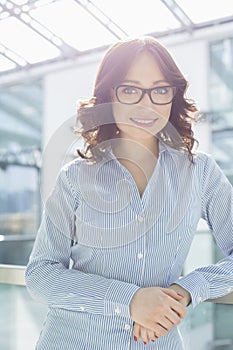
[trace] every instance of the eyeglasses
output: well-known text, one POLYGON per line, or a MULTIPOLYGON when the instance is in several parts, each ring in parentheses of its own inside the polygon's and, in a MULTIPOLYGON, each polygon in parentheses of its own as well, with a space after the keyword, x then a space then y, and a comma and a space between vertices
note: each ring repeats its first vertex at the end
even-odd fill
POLYGON ((176 91, 176 87, 170 86, 161 86, 148 89, 145 89, 133 86, 127 85, 119 85, 114 88, 117 99, 120 103, 125 104, 136 104, 140 102, 146 93, 149 95, 150 99, 153 104, 161 105, 165 105, 171 103, 175 95, 176 91))

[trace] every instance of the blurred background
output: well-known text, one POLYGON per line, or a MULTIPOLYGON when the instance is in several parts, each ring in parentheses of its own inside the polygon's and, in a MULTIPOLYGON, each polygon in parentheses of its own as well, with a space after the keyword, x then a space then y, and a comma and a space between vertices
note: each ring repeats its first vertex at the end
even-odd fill
MULTIPOLYGON (((196 100, 203 117, 193 130, 200 143, 199 149, 212 154, 233 185, 233 2, 229 0, 175 0, 114 1, 104 0, 28 0, 0 0, 0 306, 0 350, 33 350, 47 311, 45 306, 36 304, 28 295, 25 288, 23 274, 33 245, 40 220, 43 203, 53 184, 60 165, 75 156, 75 151, 81 141, 72 134, 78 100, 91 98, 93 82, 99 62, 108 46, 118 39, 147 34, 155 37, 165 45, 190 83, 187 96, 196 100), (52 167, 45 167, 46 161, 53 162, 52 167)), ((187 319, 180 327, 185 337, 188 350, 233 350, 233 297, 214 302, 205 302, 193 310, 189 310, 187 319)), ((196 267, 214 262, 222 256, 205 224, 200 221, 190 252, 183 270, 185 274, 196 267)))

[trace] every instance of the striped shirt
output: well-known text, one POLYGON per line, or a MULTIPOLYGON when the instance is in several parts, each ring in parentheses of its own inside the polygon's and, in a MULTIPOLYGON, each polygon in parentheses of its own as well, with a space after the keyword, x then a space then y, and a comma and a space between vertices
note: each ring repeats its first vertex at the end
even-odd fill
MULTIPOLYGON (((111 151, 106 152, 104 158, 97 162, 92 162, 82 159, 77 159, 64 166, 60 172, 55 186, 45 205, 42 220, 26 270, 26 284, 30 295, 38 301, 48 305, 48 314, 36 346, 36 350, 130 350, 139 350, 145 347, 141 339, 135 343, 133 336, 133 322, 130 317, 129 305, 134 294, 139 288, 156 286, 167 287, 173 283, 179 284, 190 292, 193 308, 206 299, 220 297, 233 291, 233 188, 211 155, 199 152, 192 165, 185 153, 164 146, 161 150, 155 169, 141 197, 132 175, 115 157, 111 151), (206 220, 217 244, 226 256, 218 263, 198 268, 185 276, 180 275, 199 221, 202 218, 206 220)), ((166 335, 146 345, 147 349, 170 350, 180 350, 185 348, 177 326, 166 335)))

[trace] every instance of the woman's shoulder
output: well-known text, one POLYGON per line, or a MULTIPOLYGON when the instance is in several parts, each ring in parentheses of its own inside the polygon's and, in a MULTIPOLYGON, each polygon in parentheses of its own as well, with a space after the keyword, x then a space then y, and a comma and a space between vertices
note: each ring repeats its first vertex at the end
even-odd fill
MULTIPOLYGON (((210 162, 214 161, 214 156, 209 153, 205 151, 194 151, 193 154, 192 158, 193 162, 191 162, 195 165, 200 165, 208 163, 210 160, 210 162)), ((186 150, 181 150, 165 146, 167 147, 162 149, 168 151, 168 154, 172 155, 172 159, 173 158, 175 157, 177 161, 181 161, 182 163, 184 162, 188 164, 190 163, 190 156, 186 150)))
POLYGON ((61 173, 62 173, 67 176, 67 178, 77 181, 77 178, 81 176, 84 178, 89 175, 90 175, 91 171, 95 171, 96 169, 96 163, 98 166, 98 162, 97 162, 93 159, 87 159, 79 157, 77 157, 68 162, 61 167, 61 173))
POLYGON ((194 155, 194 160, 197 162, 205 162, 205 163, 209 161, 209 160, 213 160, 214 158, 212 157, 214 156, 209 153, 204 151, 196 151, 194 155))
MULTIPOLYGON (((173 159, 175 157, 176 159, 181 161, 184 162, 190 163, 190 156, 186 149, 180 149, 173 147, 170 146, 162 142, 160 142, 160 148, 162 153, 168 154, 172 155, 173 159)), ((201 150, 196 150, 191 153, 193 153, 193 157, 192 157, 194 165, 195 164, 201 164, 206 162, 209 160, 213 160, 213 156, 209 153, 205 151, 201 150)))
POLYGON ((205 167, 216 165, 217 167, 217 162, 213 154, 203 151, 199 151, 195 153, 194 158, 194 162, 198 164, 204 164, 205 167))
POLYGON ((210 153, 204 152, 197 152, 196 156, 194 160, 194 165, 195 163, 199 174, 202 174, 203 178, 203 181, 205 178, 218 179, 223 181, 227 180, 223 170, 214 155, 210 153))
POLYGON ((176 164, 180 164, 180 166, 184 167, 191 170, 198 171, 198 173, 208 171, 206 172, 210 172, 213 170, 220 170, 220 168, 213 154, 210 153, 205 151, 196 151, 193 153, 193 157, 192 162, 187 152, 183 152, 176 150, 172 150, 173 158, 175 155, 176 164))
POLYGON ((83 164, 88 162, 89 161, 80 157, 78 157, 69 161, 61 167, 61 172, 65 172, 67 174, 79 171, 79 169, 83 164))

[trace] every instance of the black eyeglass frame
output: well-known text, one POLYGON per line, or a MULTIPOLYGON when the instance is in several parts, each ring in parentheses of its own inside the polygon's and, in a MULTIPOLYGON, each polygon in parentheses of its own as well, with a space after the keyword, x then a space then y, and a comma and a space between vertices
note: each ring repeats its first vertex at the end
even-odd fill
POLYGON ((146 89, 135 86, 122 84, 114 87, 113 88, 118 101, 119 102, 123 104, 130 105, 136 104, 140 102, 143 98, 146 93, 147 93, 152 103, 158 105, 166 105, 171 103, 174 98, 177 91, 177 87, 168 85, 164 86, 160 86, 146 89), (137 102, 129 103, 121 102, 118 96, 118 89, 121 87, 127 87, 134 88, 138 89, 142 91, 142 95, 141 96, 137 102), (151 92, 156 89, 159 88, 169 88, 173 88, 173 95, 172 99, 168 102, 164 103, 160 103, 154 102, 151 96, 151 92))

